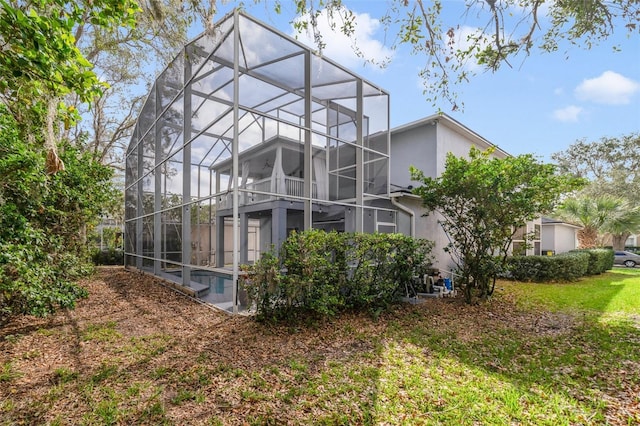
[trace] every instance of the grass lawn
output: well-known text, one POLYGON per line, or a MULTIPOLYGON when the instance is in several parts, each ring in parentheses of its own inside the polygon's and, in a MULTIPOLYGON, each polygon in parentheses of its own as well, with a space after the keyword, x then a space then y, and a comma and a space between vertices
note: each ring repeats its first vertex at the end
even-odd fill
POLYGON ((518 302, 524 307, 543 306, 554 311, 581 311, 605 317, 625 315, 640 315, 640 268, 620 268, 616 267, 611 271, 603 275, 587 278, 575 283, 526 285, 510 283, 505 283, 510 293, 518 297, 518 302))
POLYGON ((117 269, 105 269, 85 284, 92 295, 73 311, 63 312, 46 319, 19 318, 0 329, 0 425, 27 424, 214 424, 306 424, 545 425, 640 425, 640 270, 619 269, 571 284, 531 284, 498 282, 495 298, 481 306, 468 306, 456 299, 430 300, 420 305, 406 305, 375 320, 365 315, 347 315, 334 320, 307 325, 270 326, 216 312, 156 284, 153 278, 117 269))

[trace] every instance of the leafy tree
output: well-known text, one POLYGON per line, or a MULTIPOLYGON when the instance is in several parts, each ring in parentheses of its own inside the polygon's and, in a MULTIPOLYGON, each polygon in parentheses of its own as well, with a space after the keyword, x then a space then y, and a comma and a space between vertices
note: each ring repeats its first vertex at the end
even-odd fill
POLYGON ((38 141, 47 149, 47 168, 50 173, 64 169, 64 164, 58 156, 57 145, 61 118, 65 125, 78 118, 77 110, 64 106, 60 99, 64 96, 74 94, 83 102, 87 102, 99 95, 105 87, 92 70, 92 65, 82 54, 75 44, 73 29, 86 22, 111 32, 122 25, 133 26, 135 13, 138 9, 134 0, 98 0, 85 3, 65 0, 38 0, 26 2, 0 0, 0 39, 3 45, 0 60, 0 100, 14 117, 22 137, 34 143, 38 141), (35 138, 36 134, 43 137, 35 138))
POLYGON ((611 236, 612 245, 614 250, 624 250, 626 241, 630 235, 640 233, 640 206, 630 207, 626 204, 620 209, 622 210, 620 214, 613 217, 609 220, 605 229, 611 236))
POLYGON ((138 2, 140 9, 135 15, 136 27, 125 27, 116 32, 85 22, 75 28, 76 46, 93 65, 109 88, 103 91, 102 95, 85 104, 78 98, 70 100, 85 118, 69 130, 68 137, 84 150, 90 151, 96 159, 118 170, 123 170, 123 152, 130 139, 133 128, 146 94, 140 91, 140 87, 151 87, 156 73, 148 70, 165 67, 184 44, 189 26, 198 19, 205 20, 209 9, 188 7, 194 3, 170 0, 156 1, 142 0, 138 2))
MULTIPOLYGON (((625 242, 629 235, 639 232, 638 217, 640 206, 640 133, 632 133, 616 138, 604 137, 597 141, 579 140, 564 151, 553 154, 552 158, 556 161, 560 170, 589 180, 589 184, 577 196, 575 204, 569 204, 567 213, 569 218, 573 216, 584 225, 584 221, 590 225, 585 233, 594 232, 590 220, 583 219, 587 217, 598 217, 598 206, 604 208, 604 202, 611 204, 613 196, 616 200, 615 207, 607 213, 600 226, 596 227, 598 232, 611 234, 614 249, 623 251, 625 242)), ((588 244, 595 242, 597 237, 592 235, 588 244)))
POLYGON ((77 151, 59 135, 79 117, 77 110, 64 104, 62 98, 75 95, 83 102, 89 102, 101 93, 105 87, 75 44, 74 30, 85 23, 111 31, 132 26, 138 8, 134 0, 95 0, 84 2, 57 0, 12 1, 0 0, 0 39, 3 45, 0 60, 0 174, 3 178, 0 188, 0 323, 10 315, 23 313, 44 315, 60 307, 71 307, 85 292, 72 281, 87 272, 88 260, 84 237, 87 225, 92 223, 113 195, 111 183, 112 171, 93 161, 92 156, 77 151))
MULTIPOLYGON (((428 99, 435 103, 439 97, 450 103, 454 109, 459 107, 455 93, 451 88, 453 84, 467 81, 473 73, 467 63, 476 63, 491 71, 497 70, 504 64, 510 66, 515 59, 522 60, 532 53, 558 51, 563 41, 588 48, 596 44, 606 42, 614 30, 625 31, 631 36, 639 32, 640 8, 636 0, 571 0, 547 2, 540 0, 465 0, 467 16, 476 16, 482 24, 464 39, 465 29, 459 24, 451 25, 443 21, 442 16, 448 5, 441 0, 426 2, 422 0, 393 0, 381 20, 391 35, 392 49, 402 45, 410 45, 414 53, 425 57, 425 65, 420 72, 428 99)), ((356 17, 340 0, 321 1, 317 3, 311 0, 293 0, 299 17, 294 24, 299 31, 311 30, 318 45, 322 49, 322 37, 317 28, 317 23, 323 13, 332 26, 346 35, 353 35, 357 24, 356 17)), ((277 12, 287 1, 277 0, 275 6, 277 12)))
POLYGON ((552 157, 562 172, 589 179, 590 183, 584 190, 584 194, 593 197, 604 195, 612 195, 629 201, 632 206, 640 205, 640 133, 632 133, 616 138, 604 137, 597 141, 589 142, 585 139, 579 140, 564 151, 553 154, 552 157))
POLYGON ((601 245, 599 238, 600 232, 604 230, 612 217, 617 216, 623 203, 622 200, 611 197, 605 196, 594 198, 584 196, 566 199, 559 206, 557 212, 563 219, 579 223, 583 228, 578 231, 578 238, 579 248, 595 248, 601 245))
POLYGON ((421 183, 413 192, 420 195, 427 210, 439 214, 439 222, 452 242, 447 249, 458 269, 466 300, 469 304, 474 298, 485 299, 492 295, 497 274, 504 268, 511 241, 518 229, 534 218, 553 210, 561 194, 572 190, 581 184, 581 180, 556 173, 555 166, 538 162, 532 155, 523 155, 501 159, 491 157, 493 150, 481 151, 472 147, 468 159, 447 154, 444 173, 436 178, 426 177, 424 173, 412 167, 411 172, 412 179, 421 183))

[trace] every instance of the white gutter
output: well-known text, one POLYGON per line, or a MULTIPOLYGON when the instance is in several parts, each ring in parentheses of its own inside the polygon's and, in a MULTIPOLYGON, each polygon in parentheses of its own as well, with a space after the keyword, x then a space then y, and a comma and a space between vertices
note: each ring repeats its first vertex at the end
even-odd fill
POLYGON ((397 198, 403 195, 390 194, 392 204, 396 207, 410 216, 410 236, 415 238, 415 212, 411 209, 404 205, 403 205, 397 201, 397 198))

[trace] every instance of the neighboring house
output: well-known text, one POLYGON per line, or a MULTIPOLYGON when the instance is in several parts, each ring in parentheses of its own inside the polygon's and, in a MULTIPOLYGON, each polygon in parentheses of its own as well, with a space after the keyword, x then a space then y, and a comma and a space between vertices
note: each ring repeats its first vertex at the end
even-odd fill
MULTIPOLYGON (((435 241, 436 267, 451 270, 450 258, 443 250, 449 243, 434 214, 426 217, 420 198, 410 193, 409 165, 413 165, 434 178, 444 171, 446 153, 467 156, 472 145, 484 150, 494 145, 445 114, 435 115, 389 130, 389 93, 283 34, 237 10, 223 18, 212 34, 206 33, 187 44, 173 62, 158 77, 142 109, 126 154, 125 225, 125 266, 158 275, 189 289, 195 296, 235 313, 243 307, 237 283, 241 264, 253 262, 273 247, 277 249, 292 230, 321 229, 343 232, 398 232, 435 241)), ((529 253, 540 253, 541 242, 535 239, 529 253)), ((539 222, 528 224, 527 231, 539 231, 539 222)), ((497 148, 493 155, 501 159, 509 155, 497 148)))
POLYGON ((577 232, 581 227, 561 220, 545 217, 542 218, 541 228, 542 254, 549 254, 548 252, 555 254, 563 253, 576 249, 578 245, 577 232))

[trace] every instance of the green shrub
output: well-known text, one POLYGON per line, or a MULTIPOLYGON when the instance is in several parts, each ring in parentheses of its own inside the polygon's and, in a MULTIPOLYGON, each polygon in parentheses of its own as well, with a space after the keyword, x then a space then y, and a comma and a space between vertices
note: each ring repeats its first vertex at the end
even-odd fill
POLYGON ((572 250, 571 253, 587 253, 589 256, 589 263, 586 275, 595 275, 600 274, 613 268, 614 252, 610 249, 582 249, 580 250, 572 250))
POLYGON ((386 309, 397 300, 405 291, 406 285, 410 283, 414 276, 422 275, 430 268, 432 260, 430 254, 433 244, 429 241, 421 239, 416 239, 400 234, 358 234, 353 236, 353 249, 351 253, 350 263, 354 266, 345 287, 347 307, 357 309, 367 309, 373 312, 379 312, 386 309))
POLYGON ((33 236, 34 241, 41 241, 40 245, 30 242, 6 241, 0 242, 0 324, 11 315, 24 314, 43 316, 54 311, 58 308, 69 308, 74 306, 77 299, 87 296, 87 292, 72 281, 86 274, 91 270, 91 265, 71 253, 66 253, 59 240, 45 235, 37 230, 30 229, 24 234, 33 236))
POLYGON ((309 314, 321 316, 332 316, 347 309, 364 310, 377 314, 391 306, 404 292, 405 286, 414 276, 424 273, 431 263, 430 253, 433 244, 425 240, 418 240, 399 234, 353 234, 310 230, 301 233, 293 232, 282 245, 279 257, 269 252, 253 265, 243 267, 247 275, 240 281, 249 299, 254 304, 259 318, 277 320, 295 317, 299 314, 309 314))
POLYGON ((65 170, 52 174, 47 173, 45 165, 46 154, 39 141, 28 141, 20 137, 18 124, 0 103, 0 174, 3 178, 0 188, 0 325, 12 315, 27 314, 43 316, 60 308, 72 307, 77 299, 85 296, 87 291, 74 284, 74 280, 90 272, 92 268, 85 238, 87 229, 96 222, 106 205, 114 199, 115 195, 111 179, 113 171, 95 161, 90 153, 82 153, 67 142, 60 143, 59 153, 66 166, 65 170))
POLYGON ((341 296, 340 291, 346 278, 346 253, 348 242, 346 233, 326 232, 319 230, 311 230, 299 233, 294 231, 281 247, 281 260, 286 272, 285 280, 288 284, 288 296, 294 299, 299 307, 323 315, 333 315, 343 308, 344 300, 341 296))
POLYGON ((123 250, 110 248, 106 250, 95 249, 92 253, 92 261, 94 265, 124 265, 124 254, 123 250))
POLYGON ((511 277, 519 281, 545 282, 556 281, 573 281, 587 274, 589 264, 590 254, 581 252, 571 252, 560 254, 556 256, 515 256, 507 259, 507 267, 511 277))
POLYGON ((271 252, 267 252, 262 255, 260 260, 256 261, 253 265, 241 265, 244 273, 240 280, 241 287, 246 291, 248 300, 254 303, 258 316, 263 319, 278 319, 279 314, 283 316, 289 314, 297 303, 291 298, 286 296, 290 293, 286 288, 286 283, 283 279, 284 275, 281 270, 281 264, 279 259, 271 252))

